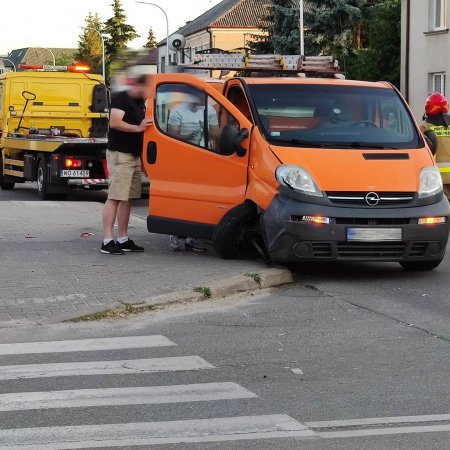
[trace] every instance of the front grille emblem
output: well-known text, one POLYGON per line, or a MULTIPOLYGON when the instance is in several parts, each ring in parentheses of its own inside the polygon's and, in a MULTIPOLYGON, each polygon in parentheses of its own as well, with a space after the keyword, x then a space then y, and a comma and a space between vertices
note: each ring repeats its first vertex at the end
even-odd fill
POLYGON ((374 192, 369 192, 365 197, 365 199, 366 203, 370 206, 376 206, 379 204, 380 200, 380 198, 378 194, 374 192))

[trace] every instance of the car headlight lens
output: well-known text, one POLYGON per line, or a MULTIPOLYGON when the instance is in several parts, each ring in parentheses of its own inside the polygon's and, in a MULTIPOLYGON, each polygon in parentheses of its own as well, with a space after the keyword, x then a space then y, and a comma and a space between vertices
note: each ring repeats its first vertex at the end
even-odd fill
POLYGON ((443 190, 443 185, 441 176, 439 171, 437 167, 433 166, 429 166, 422 169, 420 173, 420 179, 419 198, 424 198, 432 196, 437 194, 443 190))
POLYGON ((281 184, 304 194, 322 197, 323 195, 310 174, 304 169, 296 166, 288 165, 280 165, 276 171, 276 178, 281 184))

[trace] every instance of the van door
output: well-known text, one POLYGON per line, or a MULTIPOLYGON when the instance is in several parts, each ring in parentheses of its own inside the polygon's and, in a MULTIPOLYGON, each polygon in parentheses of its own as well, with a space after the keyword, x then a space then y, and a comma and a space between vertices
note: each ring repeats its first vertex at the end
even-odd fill
POLYGON ((154 125, 149 127, 145 132, 143 157, 145 168, 150 178, 150 192, 148 230, 152 232, 211 239, 215 228, 225 213, 235 206, 244 202, 246 193, 251 123, 222 95, 206 82, 188 75, 172 74, 162 74, 151 77, 149 97, 147 103, 147 115, 153 115, 154 125), (219 144, 222 130, 226 127, 230 130, 230 125, 243 133, 245 128, 249 135, 241 143, 245 153, 226 155, 219 153, 219 144))

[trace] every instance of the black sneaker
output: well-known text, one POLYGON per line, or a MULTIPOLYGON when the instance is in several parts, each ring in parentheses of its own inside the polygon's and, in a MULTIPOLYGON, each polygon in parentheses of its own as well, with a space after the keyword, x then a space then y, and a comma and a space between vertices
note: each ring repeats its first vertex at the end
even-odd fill
POLYGON ((113 239, 106 244, 102 243, 101 249, 101 253, 116 255, 123 255, 124 253, 123 251, 117 244, 113 239))
POLYGON ((144 247, 139 246, 135 244, 133 240, 129 239, 123 243, 119 243, 119 241, 117 244, 119 248, 120 249, 125 252, 144 252, 144 247))
POLYGON ((200 252, 206 252, 207 248, 203 246, 200 239, 188 238, 186 238, 185 246, 185 250, 187 251, 200 252))

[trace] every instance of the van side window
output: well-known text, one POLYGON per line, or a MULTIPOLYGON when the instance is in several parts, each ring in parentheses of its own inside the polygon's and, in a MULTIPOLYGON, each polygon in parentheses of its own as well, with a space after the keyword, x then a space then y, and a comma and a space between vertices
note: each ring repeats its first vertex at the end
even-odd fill
POLYGON ((232 86, 228 91, 227 96, 228 100, 249 120, 253 122, 251 111, 244 93, 241 87, 237 86, 232 86))
POLYGON ((213 99, 200 90, 188 85, 178 84, 161 84, 157 90, 156 101, 155 120, 156 124, 161 131, 171 137, 214 152, 218 147, 218 143, 220 131, 219 120, 221 121, 223 113, 219 104, 213 99))

